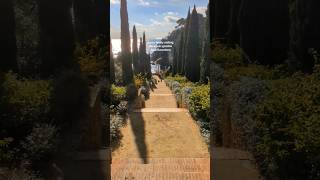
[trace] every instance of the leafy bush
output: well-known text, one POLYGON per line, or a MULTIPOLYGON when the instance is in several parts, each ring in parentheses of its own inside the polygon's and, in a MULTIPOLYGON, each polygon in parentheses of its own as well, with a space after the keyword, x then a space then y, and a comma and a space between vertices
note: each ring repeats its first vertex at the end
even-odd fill
POLYGON ((128 109, 128 105, 127 101, 121 101, 117 107, 116 106, 117 112, 121 115, 125 115, 128 109))
POLYGON ((112 146, 116 146, 119 142, 122 136, 120 130, 120 129, 125 123, 125 118, 123 116, 117 115, 111 115, 110 118, 110 130, 111 144, 112 146))
POLYGON ((264 100, 266 93, 268 89, 266 81, 252 78, 244 77, 230 85, 229 90, 229 100, 231 107, 231 122, 233 127, 240 128, 242 137, 233 137, 236 138, 240 138, 242 142, 245 142, 245 148, 253 149, 258 137, 255 133, 254 126, 256 122, 253 116, 256 110, 259 103, 264 100))
POLYGON ((144 76, 140 74, 134 76, 134 81, 137 88, 140 88, 143 84, 145 81, 146 80, 144 76))
POLYGON ((271 178, 278 177, 281 179, 320 179, 320 125, 319 115, 320 103, 320 84, 319 73, 315 73, 311 75, 301 75, 297 74, 291 78, 281 79, 271 82, 271 89, 265 101, 260 104, 254 117, 257 122, 256 133, 261 137, 256 145, 256 154, 264 173, 271 178))
POLYGON ((181 84, 186 83, 188 82, 187 78, 183 76, 175 75, 177 76, 169 76, 165 78, 169 80, 175 81, 181 84))
POLYGON ((112 85, 111 88, 111 105, 117 106, 121 101, 126 99, 126 88, 124 87, 112 85))
POLYGON ((275 71, 267 68, 261 65, 247 65, 249 66, 245 66, 233 67, 225 70, 225 79, 227 79, 233 81, 238 80, 242 77, 249 77, 261 79, 274 79, 276 76, 275 71))
POLYGON ((78 45, 75 50, 75 57, 77 61, 79 64, 81 72, 89 78, 91 83, 96 83, 100 78, 105 76, 107 71, 106 67, 106 63, 107 53, 105 49, 100 47, 99 43, 98 38, 97 38, 90 40, 85 44, 82 46, 78 45))
POLYGON ((0 140, 0 162, 5 163, 10 162, 12 159, 13 154, 9 147, 10 144, 13 140, 13 138, 5 138, 0 140))
POLYGON ((214 48, 211 55, 213 61, 216 63, 221 65, 225 68, 236 67, 242 65, 243 65, 242 51, 240 47, 237 46, 234 50, 234 48, 230 48, 218 43, 214 43, 214 48))
POLYGON ((2 85, 3 96, 1 97, 0 112, 0 123, 1 129, 0 134, 4 137, 9 136, 13 137, 18 140, 25 137, 29 132, 34 123, 41 122, 46 122, 50 120, 49 116, 50 106, 50 100, 52 92, 52 87, 50 81, 41 80, 25 79, 18 79, 17 75, 12 73, 8 73, 4 75, 4 81, 2 85), (15 130, 19 128, 19 131, 15 130))
POLYGON ((189 108, 189 110, 196 115, 197 119, 198 118, 202 120, 200 121, 209 122, 210 103, 210 86, 208 85, 200 85, 202 86, 197 86, 193 87, 191 95, 190 94, 188 102, 189 108))
POLYGON ((1 169, 1 172, 0 177, 7 180, 45 180, 42 178, 36 173, 32 171, 27 167, 26 167, 27 165, 22 164, 18 167, 9 169, 10 168, 7 168, 1 169))
POLYGON ((44 158, 48 158, 55 150, 57 146, 56 146, 58 142, 57 137, 57 128, 54 126, 47 124, 38 124, 33 127, 32 131, 21 144, 22 144, 22 147, 25 152, 25 158, 34 161, 44 160, 44 158))

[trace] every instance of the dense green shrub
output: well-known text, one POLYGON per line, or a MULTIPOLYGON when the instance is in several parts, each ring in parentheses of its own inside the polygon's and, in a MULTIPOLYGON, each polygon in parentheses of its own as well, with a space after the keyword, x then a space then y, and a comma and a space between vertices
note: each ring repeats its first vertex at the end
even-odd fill
POLYGON ((273 70, 269 69, 264 66, 251 64, 252 65, 245 66, 241 66, 229 68, 225 70, 225 74, 224 75, 227 80, 232 81, 239 80, 241 76, 242 78, 243 76, 261 79, 273 79, 278 76, 276 76, 276 72, 273 70))
POLYGON ((188 100, 188 104, 190 111, 196 115, 196 117, 201 119, 201 121, 208 122, 209 122, 210 103, 210 86, 208 85, 203 85, 199 86, 196 86, 192 88, 192 92, 188 100))
POLYGON ((122 135, 120 131, 120 129, 125 123, 125 118, 123 116, 119 115, 111 115, 110 118, 110 130, 111 144, 113 147, 117 145, 118 145, 120 138, 121 140, 122 135))
POLYGON ((244 146, 243 148, 247 148, 251 150, 253 149, 258 137, 255 133, 255 125, 256 121, 253 117, 253 115, 256 111, 258 105, 265 97, 268 90, 267 84, 265 80, 258 79, 249 77, 243 77, 238 81, 233 82, 228 89, 228 93, 229 103, 231 107, 231 119, 232 127, 240 128, 241 132, 237 135, 239 136, 233 138, 239 138, 244 146))
POLYGON ((278 177, 281 179, 320 179, 320 125, 319 115, 320 103, 320 84, 319 73, 315 73, 310 75, 297 74, 290 78, 276 80, 271 82, 270 86, 271 88, 266 99, 259 106, 253 118, 257 121, 256 134, 261 136, 256 145, 256 155, 264 173, 271 178, 278 177))
POLYGON ((107 69, 106 68, 106 64, 107 52, 102 48, 99 45, 98 38, 90 40, 87 43, 82 46, 78 45, 74 52, 75 56, 80 68, 80 70, 90 81, 90 83, 96 83, 101 77, 105 77, 107 69))
POLYGON ((44 160, 50 157, 55 151, 57 147, 58 139, 58 134, 57 130, 58 130, 55 126, 47 124, 38 124, 33 127, 33 128, 31 133, 23 140, 21 144, 23 149, 25 153, 25 158, 29 160, 34 161, 44 160))
POLYGON ((35 123, 40 122, 47 122, 51 120, 49 115, 50 109, 50 101, 52 90, 51 82, 46 80, 20 79, 15 74, 11 73, 7 73, 4 77, 4 81, 2 85, 3 95, 0 101, 1 102, 0 107, 0 123, 1 129, 0 133, 2 137, 13 137, 17 140, 24 138, 28 134, 35 123), (19 131, 15 130, 19 128, 19 131))
POLYGON ((166 79, 174 81, 178 81, 176 82, 183 84, 188 82, 187 78, 183 76, 175 75, 177 76, 170 76, 166 77, 166 79))
POLYGON ((3 138, 5 139, 0 139, 0 162, 2 163, 6 163, 10 162, 13 158, 13 154, 10 149, 9 146, 10 144, 13 140, 13 138, 3 138))
POLYGON ((243 65, 242 50, 238 46, 234 49, 235 48, 230 48, 218 43, 214 43, 214 48, 211 55, 213 61, 218 64, 222 65, 222 67, 227 68, 232 67, 236 67, 242 65, 243 65))
POLYGON ((111 105, 113 105, 117 106, 120 102, 121 101, 126 99, 126 88, 124 87, 112 85, 111 88, 111 105))

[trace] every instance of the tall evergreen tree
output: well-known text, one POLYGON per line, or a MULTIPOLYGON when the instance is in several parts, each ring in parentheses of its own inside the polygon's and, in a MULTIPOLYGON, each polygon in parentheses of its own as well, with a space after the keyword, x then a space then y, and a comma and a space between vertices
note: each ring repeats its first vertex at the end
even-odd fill
POLYGON ((141 56, 142 68, 143 74, 147 76, 149 78, 150 78, 151 68, 148 55, 147 56, 146 48, 147 44, 146 46, 146 39, 145 32, 143 33, 142 44, 142 49, 141 56))
POLYGON ((214 8, 215 18, 214 23, 215 21, 215 30, 214 34, 215 38, 219 39, 222 38, 226 38, 227 33, 229 25, 230 9, 230 0, 216 0, 212 3, 214 3, 214 8))
POLYGON ((290 0, 290 18, 291 22, 290 31, 290 40, 289 63, 290 67, 293 71, 297 70, 301 70, 305 72, 311 72, 313 68, 315 62, 310 53, 308 52, 309 48, 317 48, 314 50, 320 50, 320 35, 319 37, 320 27, 319 22, 320 14, 319 9, 320 5, 320 1, 314 0, 307 1, 299 0, 290 0))
POLYGON ((185 68, 185 72, 186 76, 190 81, 194 82, 198 82, 200 78, 200 60, 201 50, 199 46, 199 29, 198 14, 196 10, 196 7, 194 6, 192 13, 190 17, 190 21, 187 39, 186 57, 185 68))
POLYGON ((137 35, 136 28, 137 27, 133 26, 133 33, 132 31, 133 36, 132 49, 133 53, 132 51, 132 58, 134 70, 134 73, 137 74, 139 73, 139 59, 138 44, 137 35))
POLYGON ((186 21, 184 28, 184 40, 183 44, 182 59, 182 65, 181 74, 184 75, 185 75, 186 62, 187 48, 187 41, 189 32, 187 31, 189 31, 190 17, 191 16, 190 13, 190 8, 189 6, 188 13, 186 21))
POLYGON ((210 23, 209 8, 209 4, 206 13, 207 18, 206 19, 206 27, 205 25, 206 32, 204 41, 203 45, 202 52, 200 75, 200 82, 205 83, 209 82, 208 81, 207 77, 209 77, 210 71, 210 61, 209 57, 210 51, 210 34, 209 29, 210 23))
POLYGON ((227 34, 228 38, 228 44, 232 44, 230 45, 236 44, 240 44, 240 38, 238 22, 239 14, 240 10, 241 0, 231 0, 230 9, 229 25, 227 34))
POLYGON ((115 68, 113 55, 112 48, 112 44, 110 40, 110 83, 115 83, 115 68))
POLYGON ((74 34, 72 22, 71 11, 71 0, 58 0, 54 1, 48 0, 38 0, 39 15, 40 35, 40 50, 42 63, 41 66, 41 73, 43 77, 47 77, 54 74, 58 73, 64 69, 71 69, 74 65, 73 61, 74 41, 74 34))
POLYGON ((173 57, 172 70, 172 74, 175 75, 177 74, 178 64, 178 54, 176 49, 178 48, 174 47, 173 48, 173 57))
POLYGON ((1 71, 5 71, 12 70, 17 71, 18 67, 17 59, 16 55, 17 51, 16 41, 15 30, 15 20, 13 2, 12 0, 2 0, 0 4, 0 24, 2 25, 0 29, 0 46, 1 52, 0 69, 0 73, 1 71))
POLYGON ((144 72, 144 68, 143 64, 144 66, 143 61, 143 42, 141 37, 140 36, 139 49, 139 60, 138 58, 139 62, 138 60, 139 64, 138 62, 139 66, 139 73, 143 74, 144 72))
POLYGON ((182 71, 183 67, 183 53, 184 41, 185 43, 184 39, 184 35, 183 30, 180 35, 179 47, 178 54, 177 70, 177 73, 182 74, 183 70, 182 71))
POLYGON ((124 84, 126 84, 126 85, 132 82, 133 82, 132 60, 131 56, 130 37, 129 25, 128 18, 127 5, 127 1, 125 0, 121 0, 120 14, 121 18, 121 53, 120 57, 122 64, 122 75, 124 84))
POLYGON ((77 39, 80 43, 84 43, 88 40, 95 38, 97 34, 97 27, 95 5, 93 1, 91 0, 73 0, 73 5, 75 24, 75 30, 77 39))
POLYGON ((240 45, 244 52, 248 58, 249 62, 257 62, 261 64, 268 65, 273 65, 282 63, 286 59, 288 55, 289 37, 289 13, 288 0, 269 0, 268 3, 262 3, 258 1, 254 0, 242 0, 239 16, 239 22, 240 38, 241 40, 240 45))

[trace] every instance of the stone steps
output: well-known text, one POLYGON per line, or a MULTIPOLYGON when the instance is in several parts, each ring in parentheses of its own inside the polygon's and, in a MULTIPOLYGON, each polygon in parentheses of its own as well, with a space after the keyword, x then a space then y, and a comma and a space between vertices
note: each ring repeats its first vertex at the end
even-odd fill
POLYGON ((138 180, 181 180, 209 180, 210 174, 210 158, 146 158, 147 163, 145 164, 142 162, 145 160, 138 158, 127 158, 125 159, 113 159, 111 167, 112 171, 112 179, 119 180, 123 180, 127 179, 129 180, 133 179, 138 180))

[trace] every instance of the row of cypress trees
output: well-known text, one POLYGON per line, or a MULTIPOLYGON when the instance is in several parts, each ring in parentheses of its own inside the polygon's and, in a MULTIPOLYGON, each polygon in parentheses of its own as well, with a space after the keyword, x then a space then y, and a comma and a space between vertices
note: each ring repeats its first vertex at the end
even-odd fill
MULTIPOLYGON (((129 23, 128 19, 127 2, 126 0, 121 0, 120 12, 121 20, 121 52, 118 57, 122 64, 122 70, 123 84, 127 85, 133 82, 133 75, 141 74, 151 78, 151 73, 150 56, 147 54, 146 49, 147 45, 146 44, 146 40, 145 31, 143 34, 143 38, 140 38, 139 50, 138 47, 138 40, 137 31, 135 26, 133 26, 132 36, 133 40, 132 45, 132 53, 131 51, 130 42, 131 42, 130 38, 129 23)), ((111 81, 113 82, 115 81, 113 56, 111 54, 111 77, 112 77, 111 81)))
MULTIPOLYGON (((108 34, 108 3, 103 0, 58 0, 54 1, 46 0, 39 0, 30 2, 36 4, 39 30, 39 46, 36 53, 40 56, 41 64, 39 69, 41 77, 48 77, 54 75, 56 75, 64 69, 74 69, 75 65, 73 57, 76 42, 83 43, 90 39, 97 37, 99 37, 99 44, 101 47, 106 49, 109 35, 108 34)), ((17 59, 16 22, 15 13, 14 9, 16 5, 14 0, 5 0, 0 2, 0 23, 4 25, 4 26, 0 28, 1 51, 2 57, 0 63, 0 70, 5 71, 12 70, 19 73, 19 63, 17 59)))
POLYGON ((318 10, 320 6, 320 2, 316 0, 284 0, 280 1, 276 0, 271 0, 266 3, 253 0, 215 0, 210 3, 211 19, 211 24, 212 38, 218 40, 222 38, 229 45, 239 44, 244 53, 248 63, 256 63, 271 66, 284 63, 288 66, 290 71, 296 71, 311 72, 315 62, 309 52, 311 48, 319 49, 320 36, 319 32, 320 26, 317 21, 320 17, 320 13, 318 10))
POLYGON ((208 61, 209 33, 208 29, 209 25, 209 17, 208 13, 205 21, 203 16, 197 13, 196 7, 195 5, 191 13, 189 8, 187 17, 184 22, 182 27, 176 30, 178 34, 174 39, 175 43, 172 54, 173 54, 172 71, 173 75, 177 74, 186 76, 187 79, 193 82, 200 82, 207 83, 207 78, 209 74, 208 61), (205 27, 205 30, 202 29, 205 27))

